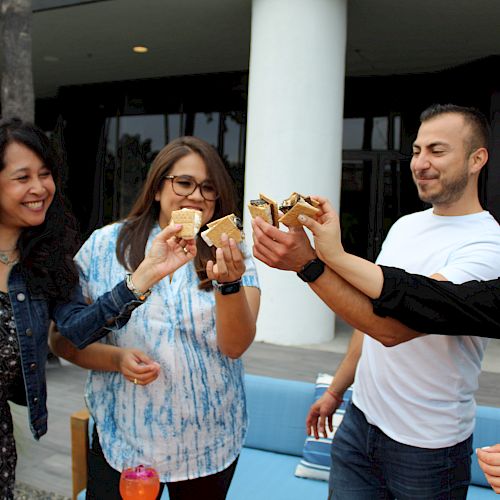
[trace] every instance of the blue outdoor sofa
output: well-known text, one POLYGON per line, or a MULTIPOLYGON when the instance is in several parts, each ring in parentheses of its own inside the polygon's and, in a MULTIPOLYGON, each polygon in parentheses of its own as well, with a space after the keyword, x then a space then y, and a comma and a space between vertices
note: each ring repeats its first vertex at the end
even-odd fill
MULTIPOLYGON (((250 423, 247 437, 228 496, 228 500, 309 500, 314 499, 327 500, 327 482, 295 477, 294 472, 302 454, 305 436, 305 417, 314 397, 314 384, 303 382, 251 375, 246 375, 246 388, 250 423)), ((72 415, 73 490, 75 499, 84 500, 85 496, 83 490, 86 480, 86 450, 88 446, 87 415, 81 412, 72 415)), ((500 443, 500 408, 478 407, 474 444, 474 448, 500 443)), ((469 490, 468 499, 490 499, 498 498, 489 486, 474 455, 472 473, 472 485, 469 490)), ((169 499, 166 488, 161 500, 169 499)))

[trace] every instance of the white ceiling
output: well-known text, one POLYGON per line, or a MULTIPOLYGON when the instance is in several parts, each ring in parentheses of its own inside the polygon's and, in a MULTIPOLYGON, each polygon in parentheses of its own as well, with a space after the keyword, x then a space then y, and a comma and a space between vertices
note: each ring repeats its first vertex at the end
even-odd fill
POLYGON ((431 71, 457 65, 492 55, 500 55, 500 1, 496 0, 349 0, 349 16, 347 54, 347 74, 352 75, 410 73, 431 71))
MULTIPOLYGON (((248 70, 250 40, 251 0, 107 0, 68 7, 35 12, 33 28, 33 61, 36 92, 38 96, 55 95, 58 87, 64 85, 188 74, 248 70), (138 44, 149 46, 150 52, 144 55, 133 54, 131 47, 138 44)), ((348 75, 380 75, 429 71, 456 65, 491 55, 500 54, 500 0, 349 0, 349 10, 346 71, 348 75)), ((313 9, 315 0, 309 0, 313 9)))

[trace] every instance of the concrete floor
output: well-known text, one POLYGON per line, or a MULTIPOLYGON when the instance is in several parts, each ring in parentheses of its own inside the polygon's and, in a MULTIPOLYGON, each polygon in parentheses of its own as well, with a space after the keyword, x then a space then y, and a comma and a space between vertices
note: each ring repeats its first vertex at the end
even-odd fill
MULTIPOLYGON (((310 344, 299 346, 303 348, 340 353, 345 353, 347 349, 352 332, 352 327, 346 323, 340 318, 336 316, 335 334, 335 338, 328 342, 317 344, 310 344)), ((500 339, 490 339, 482 364, 482 370, 485 372, 500 373, 500 339)), ((499 400, 500 398, 500 388, 499 390, 499 400)))
MULTIPOLYGON (((25 408, 13 405, 16 438, 19 458, 17 470, 17 480, 33 487, 67 497, 71 496, 71 475, 69 421, 70 415, 84 406, 83 391, 86 375, 86 371, 73 365, 62 365, 55 363, 47 370, 48 388, 49 432, 38 443, 33 439, 27 427, 27 417, 25 408)), ((313 382, 319 372, 334 373, 346 350, 352 329, 338 319, 336 336, 333 341, 322 344, 298 347, 277 345, 255 342, 244 355, 243 359, 247 373, 313 382)), ((500 341, 492 341, 487 351, 476 397, 478 404, 500 406, 500 341)), ((54 497, 42 496, 31 497, 40 500, 54 497)))

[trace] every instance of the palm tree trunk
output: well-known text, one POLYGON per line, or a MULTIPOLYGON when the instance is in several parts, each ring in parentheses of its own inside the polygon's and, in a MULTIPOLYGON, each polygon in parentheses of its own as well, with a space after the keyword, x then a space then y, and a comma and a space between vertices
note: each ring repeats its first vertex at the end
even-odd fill
POLYGON ((32 0, 1 0, 1 19, 2 23, 1 36, 1 50, 3 57, 1 85, 1 109, 3 119, 17 117, 25 121, 34 122, 34 92, 32 66, 32 0))

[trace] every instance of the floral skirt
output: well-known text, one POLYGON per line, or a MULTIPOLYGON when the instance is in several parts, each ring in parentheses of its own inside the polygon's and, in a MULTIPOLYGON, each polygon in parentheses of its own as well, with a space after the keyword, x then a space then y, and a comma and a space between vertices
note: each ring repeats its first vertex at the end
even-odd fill
POLYGON ((15 481, 15 471, 17 459, 17 455, 13 432, 13 422, 8 400, 15 385, 23 383, 19 347, 13 314, 8 294, 0 291, 0 500, 12 500, 15 481))

